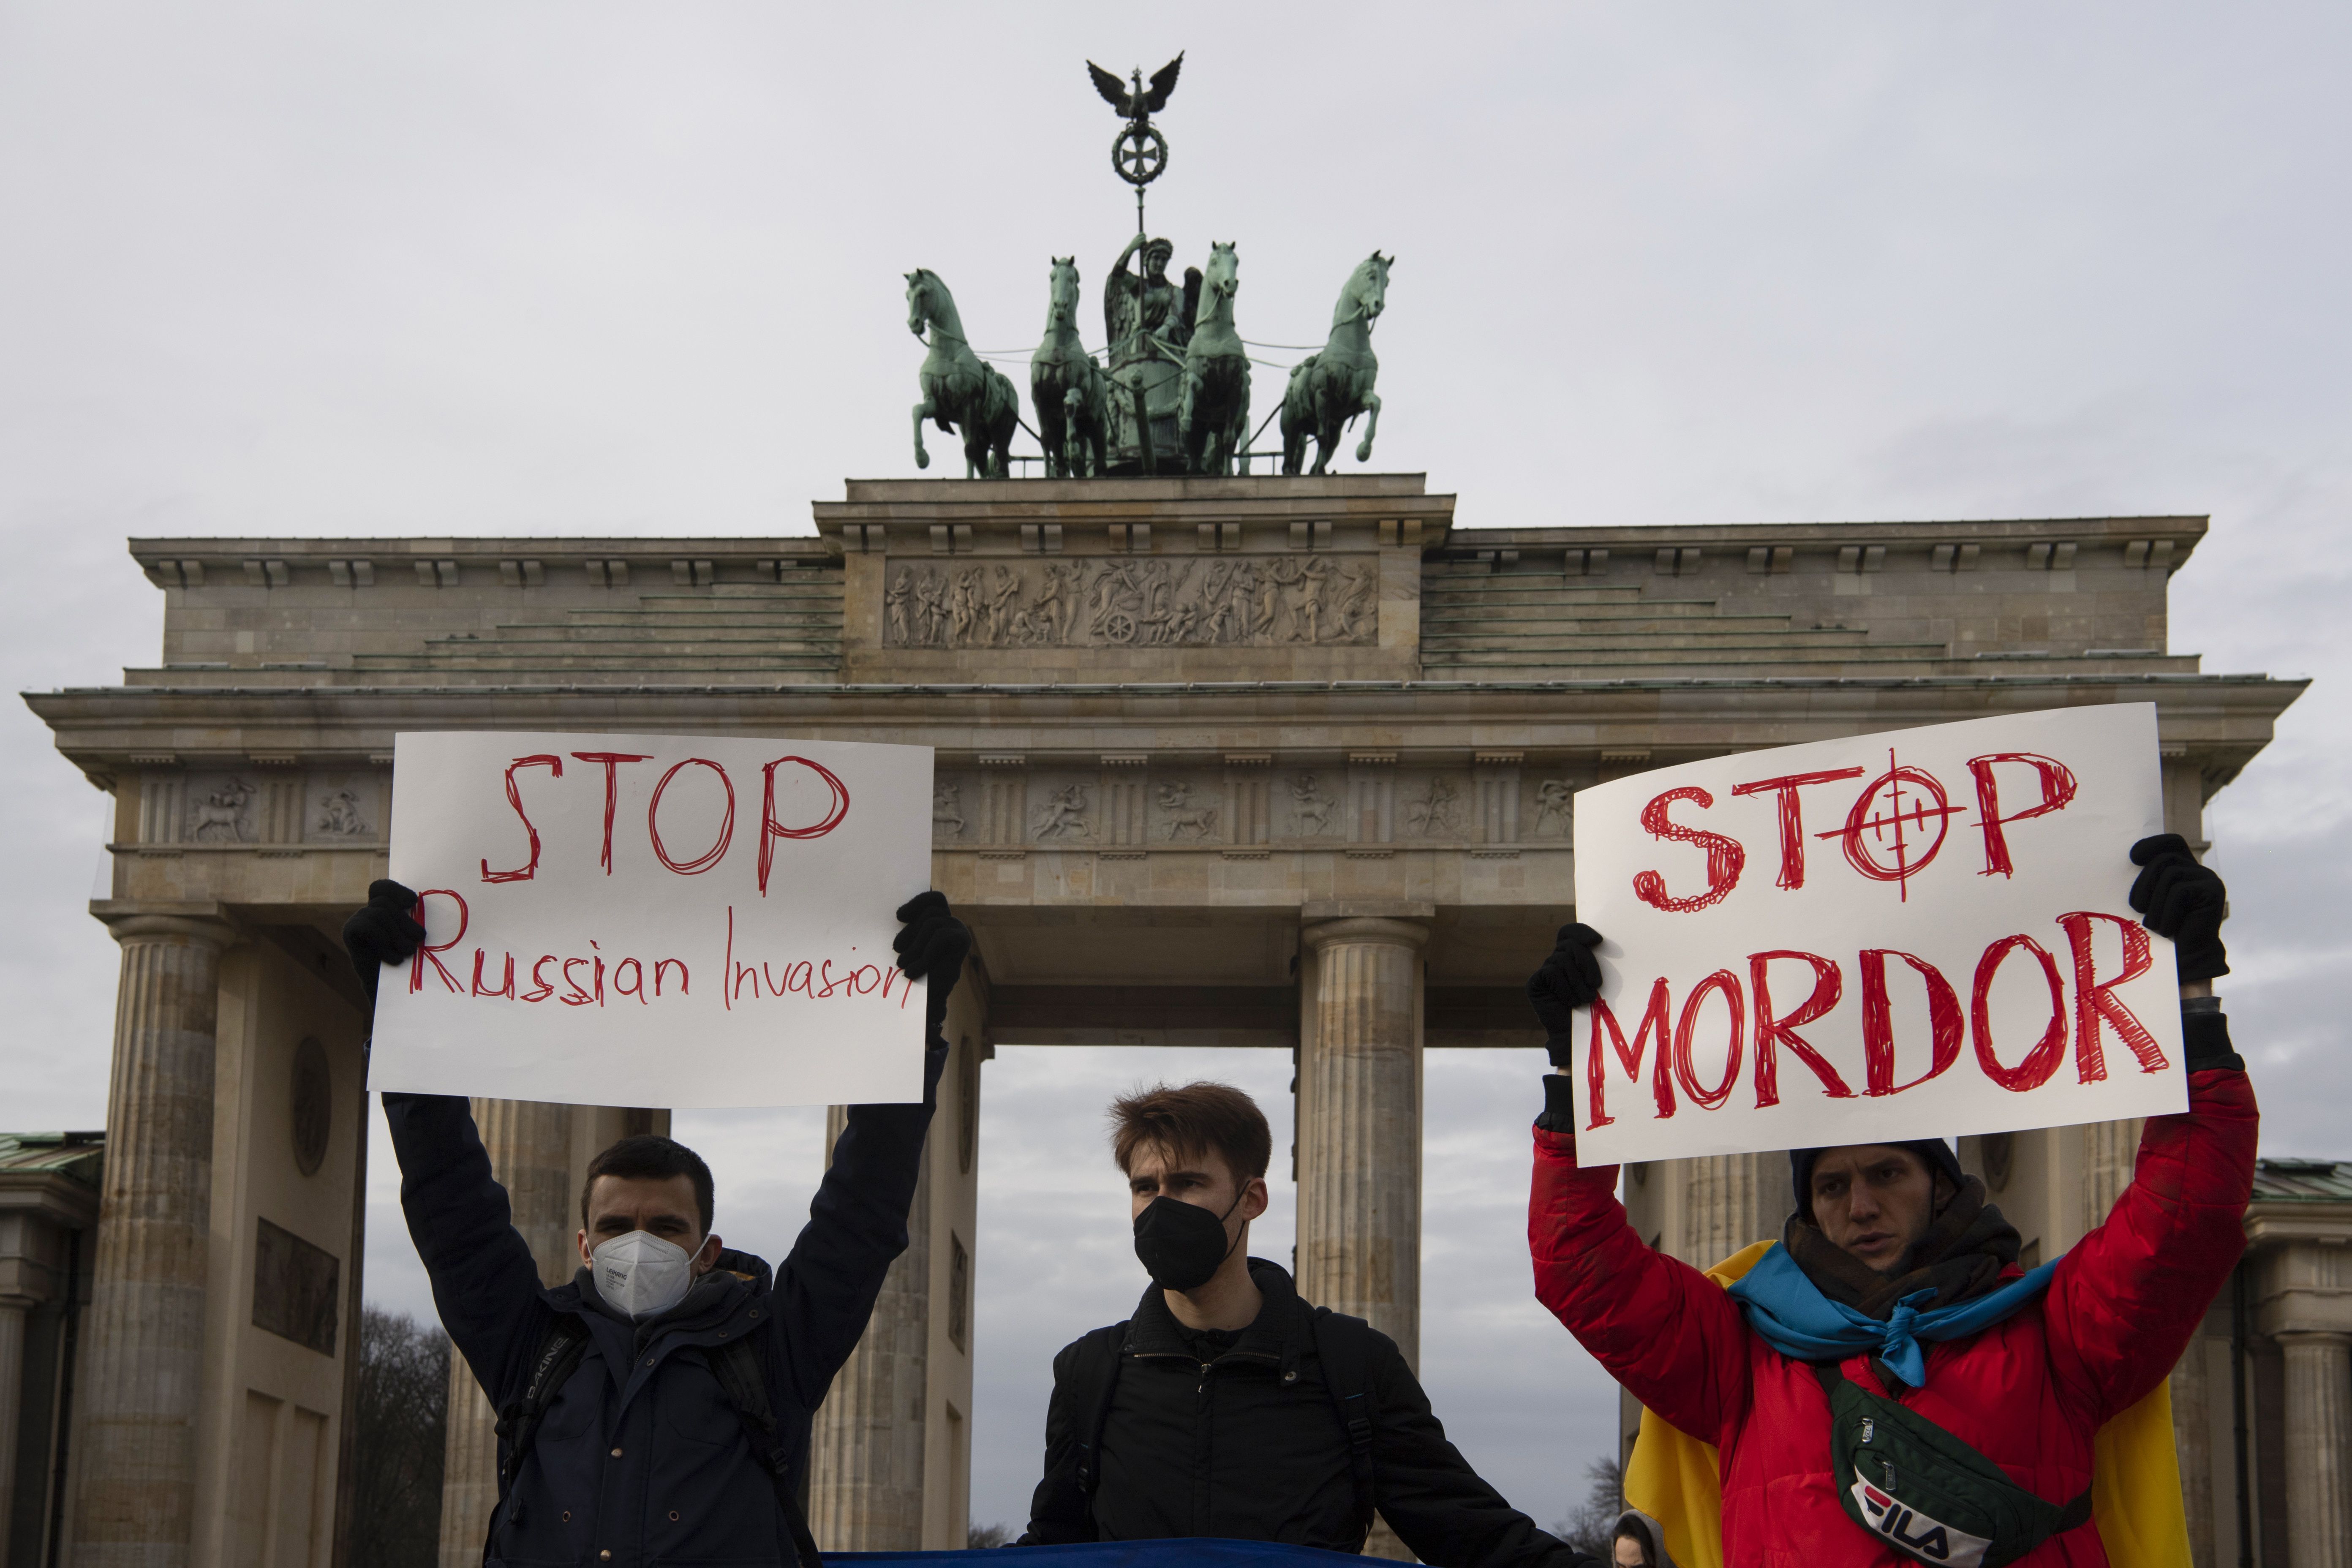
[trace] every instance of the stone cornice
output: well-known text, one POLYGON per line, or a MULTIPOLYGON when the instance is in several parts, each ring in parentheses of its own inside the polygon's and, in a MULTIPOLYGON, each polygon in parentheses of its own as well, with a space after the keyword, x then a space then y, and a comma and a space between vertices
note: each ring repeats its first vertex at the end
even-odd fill
POLYGON ((2257 1200, 2249 1206, 2243 1222, 2250 1250, 2304 1243, 2341 1246, 2352 1237, 2352 1202, 2316 1200, 2274 1201, 2257 1200))
POLYGON ((1716 678, 1709 677, 1501 681, 1360 680, 1032 683, 518 684, 489 683, 439 686, 137 686, 69 687, 19 694, 35 707, 65 700, 241 699, 278 702, 433 699, 495 701, 515 697, 580 697, 605 700, 640 697, 667 700, 691 696, 802 700, 882 697, 1068 698, 1108 695, 1190 699, 1225 696, 1397 693, 1416 697, 1467 697, 1511 693, 1607 694, 1645 692, 1984 690, 2027 688, 2137 689, 2306 688, 2309 679, 2278 679, 2263 674, 2166 674, 2036 675, 2004 673, 1981 676, 1716 678))
POLYGON ((388 688, 101 688, 26 694, 26 704, 51 728, 59 750, 102 788, 137 769, 248 767, 256 758, 297 759, 306 767, 382 767, 399 731, 446 729, 632 731, 656 733, 792 733, 935 746, 944 766, 1016 750, 1034 767, 1097 766, 1106 753, 1137 753, 1161 766, 1218 764, 1235 751, 1318 767, 1373 746, 1412 766, 1468 766, 1504 740, 1537 767, 1636 749, 1653 767, 1723 753, 2008 712, 2136 700, 2157 701, 2164 747, 2202 773, 2209 794, 2233 777, 2271 739, 2275 721, 2308 683, 2257 676, 2166 676, 1636 680, 1492 683, 1323 682, 1068 686, 719 686, 388 688))
POLYGON ((1977 678, 1693 679, 1498 682, 1265 682, 1067 685, 908 685, 326 687, 104 687, 21 694, 69 752, 170 753, 185 763, 285 750, 297 742, 268 740, 271 731, 305 731, 304 751, 346 751, 361 761, 385 752, 392 732, 438 726, 639 729, 690 733, 809 722, 1002 731, 1009 721, 1059 729, 1126 722, 1284 724, 1406 721, 1440 726, 1496 719, 1553 731, 1545 741, 1513 739, 1513 746, 1618 745, 1637 730, 1662 765, 1683 727, 1706 755, 1733 745, 1776 745, 1775 728, 1833 735, 1986 712, 2141 700, 2160 704, 2166 744, 2257 743, 2310 682, 2260 675, 2002 676, 1977 678))
POLYGON ((2171 567, 2177 570, 2208 530, 2209 519, 2201 514, 2148 516, 1878 521, 1760 522, 1748 523, 1462 528, 1448 542, 1455 550, 1512 548, 1541 553, 1548 549, 1600 547, 1633 552, 1661 546, 1745 551, 1755 546, 1867 543, 1916 546, 1944 543, 1990 545, 2067 542, 2084 544, 2117 541, 2160 540, 2172 542, 2171 567))

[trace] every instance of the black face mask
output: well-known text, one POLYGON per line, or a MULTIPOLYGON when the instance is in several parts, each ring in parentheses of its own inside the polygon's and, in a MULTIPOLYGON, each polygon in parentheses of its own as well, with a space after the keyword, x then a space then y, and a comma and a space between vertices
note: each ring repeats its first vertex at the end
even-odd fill
POLYGON ((1133 1220, 1135 1252, 1156 1285, 1164 1289, 1188 1292, 1209 1281, 1239 1242, 1238 1236, 1228 1242, 1223 1224, 1242 1201, 1239 1194, 1223 1216, 1202 1207, 1162 1195, 1157 1197, 1133 1220))

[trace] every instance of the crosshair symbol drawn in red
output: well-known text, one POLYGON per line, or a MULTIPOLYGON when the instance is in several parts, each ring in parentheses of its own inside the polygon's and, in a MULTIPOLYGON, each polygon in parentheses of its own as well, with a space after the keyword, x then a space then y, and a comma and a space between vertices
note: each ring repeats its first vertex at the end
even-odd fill
POLYGON ((1872 880, 1897 882, 1902 901, 1907 902, 1907 879, 1932 861, 1946 840, 1950 817, 1965 810, 1952 805, 1939 782, 1921 769, 1898 764, 1894 749, 1889 749, 1889 771, 1873 782, 1857 799, 1843 827, 1816 833, 1816 838, 1840 838, 1845 858, 1856 871, 1872 880), (1911 851, 1932 826, 1933 835, 1915 858, 1911 851), (1915 795, 1906 805, 1904 790, 1906 782, 1915 787, 1915 795), (1878 852, 1892 847, 1892 863, 1881 859, 1878 852), (1885 806, 1873 811, 1883 794, 1885 806))

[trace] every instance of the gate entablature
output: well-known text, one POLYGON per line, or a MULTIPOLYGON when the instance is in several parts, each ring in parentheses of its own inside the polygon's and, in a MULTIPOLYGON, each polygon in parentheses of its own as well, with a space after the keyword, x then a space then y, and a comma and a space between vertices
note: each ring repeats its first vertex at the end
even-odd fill
POLYGON ((1421 552, 1442 543, 1451 529, 1454 497, 1428 494, 1419 474, 1337 478, 1178 479, 1113 481, 849 481, 845 501, 814 505, 819 533, 844 552, 842 678, 847 681, 1064 682, 1100 678, 1107 658, 1127 681, 1406 679, 1419 675, 1421 552))

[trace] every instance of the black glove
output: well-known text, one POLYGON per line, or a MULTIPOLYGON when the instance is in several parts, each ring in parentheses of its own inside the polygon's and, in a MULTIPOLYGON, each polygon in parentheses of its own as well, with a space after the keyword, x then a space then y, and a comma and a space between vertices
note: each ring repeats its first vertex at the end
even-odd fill
POLYGON ((369 998, 372 1014, 383 966, 407 963, 425 940, 425 929, 413 916, 419 900, 414 891, 394 880, 379 879, 371 884, 368 903, 346 921, 342 932, 344 945, 369 998))
POLYGON ((2175 833, 2140 839, 2129 851, 2133 863, 2143 868, 2130 890, 2128 901, 2148 929, 2173 941, 2177 949, 2179 980, 2183 983, 2210 980, 2231 972, 2219 929, 2227 913, 2226 889, 2219 875, 2194 860, 2184 839, 2175 833))
POLYGON ((952 915, 946 897, 934 889, 918 895, 898 908, 894 917, 906 923, 893 942, 899 970, 912 979, 930 978, 927 1005, 927 1038, 940 1036, 949 996, 959 980, 974 940, 969 928, 952 915))
POLYGON ((1603 940, 1598 931, 1582 923, 1571 923, 1559 928, 1553 952, 1528 982, 1526 993, 1547 1035, 1546 1049, 1553 1067, 1565 1068, 1572 1065, 1574 1010, 1593 1001, 1600 994, 1602 975, 1592 950, 1603 940))

